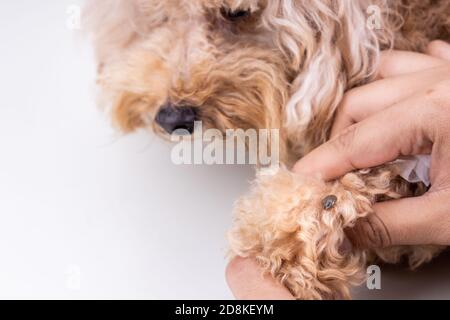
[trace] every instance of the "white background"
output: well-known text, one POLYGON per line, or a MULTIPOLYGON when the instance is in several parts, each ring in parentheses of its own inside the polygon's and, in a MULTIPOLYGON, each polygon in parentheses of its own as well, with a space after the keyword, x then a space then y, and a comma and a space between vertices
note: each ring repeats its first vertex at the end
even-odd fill
MULTIPOLYGON (((95 106, 95 70, 91 50, 78 32, 66 28, 66 8, 78 1, 56 0, 15 0, 0 2, 0 278, 0 298, 50 298, 225 299, 232 298, 224 279, 226 241, 225 234, 230 224, 233 201, 246 190, 254 170, 247 167, 174 166, 170 161, 170 147, 146 132, 123 137, 111 128, 108 117, 95 106)), ((448 255, 418 272, 412 273, 400 267, 383 268, 382 282, 383 290, 376 292, 359 289, 356 298, 450 298, 450 259, 448 255)))

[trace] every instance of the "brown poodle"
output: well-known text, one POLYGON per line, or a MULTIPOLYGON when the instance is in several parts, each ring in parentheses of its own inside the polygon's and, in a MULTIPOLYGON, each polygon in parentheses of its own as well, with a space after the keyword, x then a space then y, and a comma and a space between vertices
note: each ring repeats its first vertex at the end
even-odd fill
MULTIPOLYGON (((450 40, 450 0, 121 0, 90 0, 87 9, 87 20, 95 42, 98 61, 98 81, 116 124, 126 133, 141 128, 150 128, 164 137, 180 128, 192 131, 194 121, 202 121, 205 128, 214 128, 224 132, 228 129, 280 129, 281 160, 286 166, 327 140, 337 107, 346 91, 374 79, 381 50, 391 48, 422 51, 432 39, 450 40)), ((375 201, 424 193, 424 188, 410 185, 398 178, 395 165, 350 174, 333 183, 296 176, 284 169, 273 175, 260 175, 251 193, 239 201, 236 207, 236 223, 230 238, 232 250, 236 255, 255 257, 298 298, 349 297, 348 286, 358 283, 369 257, 376 256, 387 262, 397 262, 401 256, 407 254, 413 267, 431 259, 441 249, 432 247, 405 247, 369 252, 356 250, 344 256, 339 250, 344 238, 344 229, 369 214, 375 201)))

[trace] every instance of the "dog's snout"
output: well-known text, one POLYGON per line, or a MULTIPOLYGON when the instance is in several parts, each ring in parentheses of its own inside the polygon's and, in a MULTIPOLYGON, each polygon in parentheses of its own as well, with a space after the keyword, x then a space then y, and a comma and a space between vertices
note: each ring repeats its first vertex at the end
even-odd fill
POLYGON ((180 129, 188 131, 191 135, 194 131, 194 127, 197 116, 196 107, 188 105, 176 106, 170 103, 163 106, 160 110, 156 117, 156 121, 167 133, 171 134, 180 129))

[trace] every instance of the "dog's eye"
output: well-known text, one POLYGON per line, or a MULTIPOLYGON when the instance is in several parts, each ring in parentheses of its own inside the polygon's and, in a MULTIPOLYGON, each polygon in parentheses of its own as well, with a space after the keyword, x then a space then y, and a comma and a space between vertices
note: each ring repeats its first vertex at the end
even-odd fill
POLYGON ((222 16, 226 19, 232 22, 235 22, 243 20, 251 16, 251 11, 249 10, 244 10, 240 9, 236 10, 231 10, 227 8, 222 8, 221 11, 222 16))

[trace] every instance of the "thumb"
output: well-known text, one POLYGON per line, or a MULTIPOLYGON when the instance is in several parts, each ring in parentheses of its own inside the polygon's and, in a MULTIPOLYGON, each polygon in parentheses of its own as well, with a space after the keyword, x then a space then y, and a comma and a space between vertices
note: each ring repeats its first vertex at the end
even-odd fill
POLYGON ((374 207, 374 213, 365 218, 358 221, 354 228, 346 230, 346 234, 354 246, 367 249, 380 248, 401 245, 446 245, 450 244, 450 206, 449 195, 444 195, 440 193, 435 193, 416 198, 410 198, 390 201, 376 204, 374 207))

